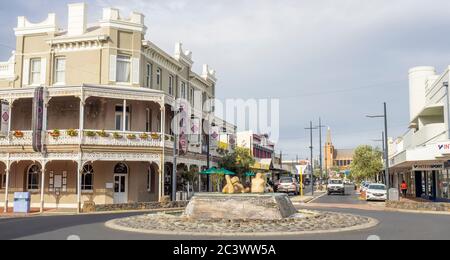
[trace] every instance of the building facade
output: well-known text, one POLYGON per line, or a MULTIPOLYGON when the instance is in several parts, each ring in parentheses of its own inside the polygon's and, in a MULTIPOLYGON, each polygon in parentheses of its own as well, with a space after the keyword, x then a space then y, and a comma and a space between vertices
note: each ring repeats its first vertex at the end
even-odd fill
POLYGON ((250 150, 256 162, 253 167, 255 171, 270 171, 271 169, 275 153, 275 144, 269 140, 268 135, 261 134, 257 134, 251 131, 247 131, 245 132, 241 132, 237 133, 237 145, 240 147, 246 148, 250 150))
POLYGON ((342 172, 346 173, 350 170, 350 166, 353 161, 354 151, 353 149, 335 149, 332 140, 331 131, 329 128, 327 132, 327 137, 324 149, 324 153, 325 169, 329 174, 338 174, 342 172), (339 172, 336 171, 339 170, 339 172))
POLYGON ((449 172, 450 148, 449 123, 449 96, 448 87, 450 68, 446 69, 440 76, 433 67, 416 67, 409 70, 409 99, 410 121, 409 128, 405 134, 389 143, 390 181, 392 187, 398 188, 403 180, 407 182, 410 196, 432 200, 443 201, 450 201, 449 190, 449 183, 450 179, 449 172))
MULTIPOLYGON (((0 204, 6 208, 13 199, 14 192, 29 191, 32 195, 32 206, 42 208, 81 208, 84 201, 92 201, 98 204, 113 204, 156 201, 171 193, 174 148, 184 153, 177 158, 178 184, 183 185, 182 172, 207 167, 205 143, 205 133, 201 130, 203 125, 218 126, 219 134, 235 133, 235 127, 225 122, 214 123, 213 109, 205 108, 205 102, 215 97, 216 78, 214 70, 204 64, 201 75, 192 71, 192 52, 184 50, 181 43, 176 43, 174 54, 170 55, 145 38, 146 29, 143 13, 132 12, 127 19, 118 9, 105 8, 100 19, 94 24, 88 26, 87 4, 81 3, 68 5, 68 29, 61 29, 57 23, 56 14, 49 14, 46 20, 40 23, 31 23, 24 17, 19 17, 15 30, 16 48, 8 62, 0 62, 0 98, 2 102, 2 136, 0 140, 0 192, 6 195, 0 198, 0 204), (177 99, 181 99, 191 106, 184 117, 192 118, 186 128, 191 129, 189 136, 180 138, 180 142, 175 142, 172 122, 181 110, 177 99)), ((211 166, 217 161, 218 152, 211 149, 211 166)))

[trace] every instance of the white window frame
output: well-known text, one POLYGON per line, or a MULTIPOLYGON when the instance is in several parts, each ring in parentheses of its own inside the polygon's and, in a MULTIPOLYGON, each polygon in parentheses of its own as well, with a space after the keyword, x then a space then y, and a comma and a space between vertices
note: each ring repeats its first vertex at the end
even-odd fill
POLYGON ((34 165, 29 166, 26 173, 27 185, 27 191, 32 192, 36 192, 40 190, 40 178, 42 173, 42 169, 37 165, 33 164, 34 165), (37 183, 31 185, 35 186, 30 188, 30 176, 29 178, 31 167, 32 169, 35 165, 39 170, 37 173, 35 172, 31 173, 34 174, 36 174, 38 175, 37 179, 37 183))
POLYGON ((40 58, 32 58, 31 60, 30 58, 29 81, 29 85, 34 86, 36 86, 41 85, 41 81, 42 77, 41 78, 42 68, 42 59, 40 58), (38 71, 34 71, 34 66, 33 66, 35 62, 39 62, 39 69, 38 71), (37 75, 36 78, 37 78, 37 82, 34 82, 35 78, 33 75, 37 75))
POLYGON ((94 190, 94 169, 92 165, 90 164, 88 164, 83 167, 83 170, 81 178, 82 183, 81 184, 81 191, 85 193, 92 193, 94 190), (93 184, 89 185, 91 186, 91 189, 87 189, 87 186, 85 182, 86 175, 88 175, 89 173, 92 177, 91 182, 93 184), (88 168, 89 166, 92 170, 89 172, 86 171, 87 166, 88 168))
POLYGON ((171 75, 169 75, 168 80, 169 81, 168 84, 168 91, 169 95, 172 95, 173 97, 174 91, 174 77, 171 75))
POLYGON ((147 68, 146 75, 146 87, 148 88, 152 88, 152 75, 153 67, 151 63, 147 63, 146 70, 147 68))
POLYGON ((195 94, 195 90, 192 86, 189 91, 189 97, 191 106, 194 107, 195 103, 194 105, 195 94))
POLYGON ((157 68, 156 75, 156 83, 160 90, 163 87, 161 87, 162 85, 162 70, 161 68, 157 68))
POLYGON ((125 55, 119 55, 117 56, 116 75, 116 82, 120 84, 127 84, 127 85, 131 84, 132 76, 132 67, 131 56, 125 55), (122 81, 118 78, 120 78, 120 73, 119 69, 120 69, 119 63, 121 63, 123 62, 128 64, 128 81, 122 81))
MULTIPOLYGON (((121 107, 123 110, 123 105, 121 104, 117 104, 115 107, 115 114, 114 118, 115 122, 114 123, 115 131, 122 131, 123 129, 123 111, 117 111, 118 109, 116 108, 121 107), (120 130, 117 129, 117 116, 120 116, 120 130)), ((127 124, 125 131, 130 131, 131 128, 131 110, 130 106, 127 106, 126 110, 130 112, 126 112, 126 118, 127 116, 128 120, 126 120, 127 124)))
POLYGON ((65 85, 66 81, 66 58, 64 57, 56 57, 55 60, 55 64, 54 69, 55 67, 54 74, 54 80, 55 85, 65 85), (58 62, 60 61, 64 61, 64 67, 62 70, 58 68, 58 62), (63 80, 58 79, 58 73, 63 73, 63 80))
POLYGON ((180 85, 180 97, 181 99, 185 99, 186 101, 187 97, 186 84, 185 82, 181 82, 180 85))

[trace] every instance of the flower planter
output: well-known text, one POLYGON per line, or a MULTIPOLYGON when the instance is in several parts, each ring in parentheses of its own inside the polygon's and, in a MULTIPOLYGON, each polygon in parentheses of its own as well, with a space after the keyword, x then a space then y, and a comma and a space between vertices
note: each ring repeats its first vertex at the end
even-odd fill
POLYGON ((117 133, 114 133, 113 136, 114 139, 122 139, 123 137, 123 136, 117 133))
POLYGON ((96 133, 94 132, 89 131, 84 134, 88 137, 95 137, 96 135, 96 133))
POLYGON ((127 134, 127 139, 131 140, 135 140, 137 138, 136 135, 132 134, 128 135, 127 134))
POLYGON ((67 131, 67 135, 71 137, 78 137, 79 134, 78 131, 77 131, 73 129, 67 131))
POLYGON ((149 135, 147 134, 142 134, 138 137, 143 140, 147 140, 149 137, 149 135))
POLYGON ((59 130, 53 130, 53 131, 49 133, 49 135, 56 139, 57 138, 59 138, 61 134, 59 130))
POLYGON ((12 135, 16 138, 23 138, 24 137, 24 133, 19 131, 17 131, 12 135))
POLYGON ((110 136, 111 135, 107 133, 103 130, 104 131, 97 132, 97 135, 101 137, 106 138, 110 136))

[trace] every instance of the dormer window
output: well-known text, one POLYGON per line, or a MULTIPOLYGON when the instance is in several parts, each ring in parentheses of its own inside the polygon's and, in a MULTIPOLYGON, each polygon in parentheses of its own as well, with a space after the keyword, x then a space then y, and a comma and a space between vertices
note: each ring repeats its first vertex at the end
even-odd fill
POLYGON ((131 65, 130 56, 120 55, 118 56, 117 57, 117 82, 122 83, 130 83, 131 77, 130 78, 131 70, 131 65))

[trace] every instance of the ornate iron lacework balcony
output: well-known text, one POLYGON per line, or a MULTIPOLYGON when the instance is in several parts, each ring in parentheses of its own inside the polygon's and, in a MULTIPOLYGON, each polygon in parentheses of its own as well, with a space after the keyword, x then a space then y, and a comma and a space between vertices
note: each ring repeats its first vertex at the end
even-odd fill
MULTIPOLYGON (((104 130, 84 130, 81 135, 79 129, 73 129, 71 130, 51 130, 47 131, 47 135, 44 139, 46 145, 52 146, 61 145, 78 145, 103 146, 134 147, 162 147, 163 143, 162 135, 159 133, 131 132, 127 132, 104 130)), ((7 138, 0 138, 0 146, 32 146, 32 131, 12 131, 7 138)), ((173 136, 165 135, 165 141, 166 147, 173 147, 173 136)))

